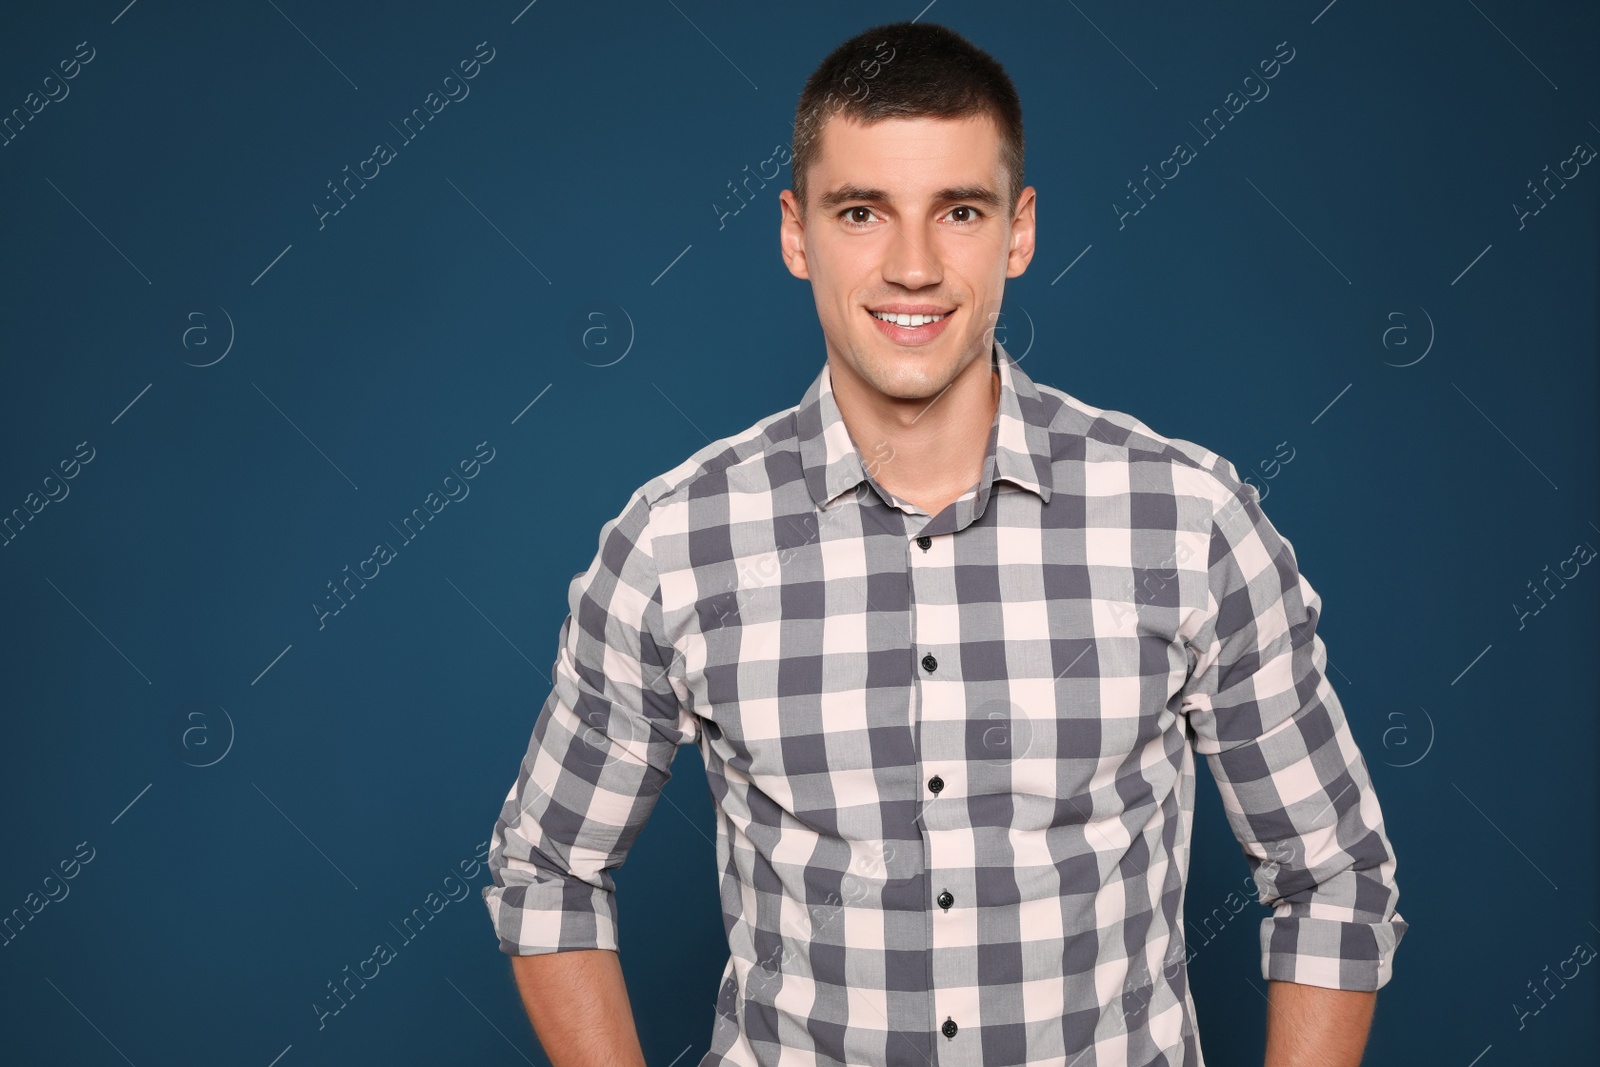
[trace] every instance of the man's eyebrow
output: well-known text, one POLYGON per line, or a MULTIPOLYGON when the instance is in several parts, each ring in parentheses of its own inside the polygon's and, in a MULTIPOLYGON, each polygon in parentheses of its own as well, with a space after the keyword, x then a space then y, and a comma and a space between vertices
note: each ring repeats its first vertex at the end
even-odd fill
MULTIPOLYGON (((851 185, 846 185, 822 194, 819 198, 819 206, 824 210, 840 206, 848 202, 861 201, 892 203, 892 197, 884 190, 851 185)), ((999 195, 985 185, 951 187, 940 190, 934 195, 935 202, 968 201, 984 204, 997 212, 1003 208, 999 195)))

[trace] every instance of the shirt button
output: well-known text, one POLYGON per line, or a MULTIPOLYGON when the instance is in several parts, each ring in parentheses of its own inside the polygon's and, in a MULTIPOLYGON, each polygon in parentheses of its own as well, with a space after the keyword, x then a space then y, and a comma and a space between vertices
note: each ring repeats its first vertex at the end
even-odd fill
POLYGON ((936 670, 938 663, 937 659, 931 654, 925 654, 921 661, 922 666, 931 673, 936 670))
POLYGON ((931 536, 919 536, 917 539, 917 543, 920 548, 925 551, 929 550, 931 546, 931 536))
POLYGON ((948 910, 954 904, 954 896, 947 890, 940 893, 937 902, 942 909, 948 910))
POLYGON ((958 1027, 952 1018, 947 1018, 941 1028, 942 1033, 948 1038, 953 1038, 958 1031, 958 1027))
POLYGON ((940 776, 934 775, 928 782, 928 788, 935 794, 941 792, 945 784, 940 776))

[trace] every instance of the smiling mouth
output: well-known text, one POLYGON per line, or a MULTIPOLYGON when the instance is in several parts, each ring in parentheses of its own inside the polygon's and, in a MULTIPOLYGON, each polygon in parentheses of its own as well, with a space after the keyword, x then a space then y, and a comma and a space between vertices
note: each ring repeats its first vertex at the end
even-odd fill
POLYGON ((868 309, 868 313, 881 321, 907 329, 914 329, 941 321, 954 313, 954 309, 943 313, 927 314, 899 314, 875 311, 868 309))

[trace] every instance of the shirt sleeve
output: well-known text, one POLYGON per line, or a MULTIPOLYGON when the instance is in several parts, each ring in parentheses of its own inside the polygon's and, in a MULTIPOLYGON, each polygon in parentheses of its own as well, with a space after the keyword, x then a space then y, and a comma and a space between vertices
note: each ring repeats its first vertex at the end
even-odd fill
POLYGON ((650 538, 650 505, 641 492, 634 493, 623 512, 602 526, 597 554, 586 571, 573 577, 568 592, 569 612, 560 629, 552 687, 535 722, 529 746, 493 831, 488 862, 492 883, 482 891, 502 951, 512 956, 590 948, 619 949, 612 871, 620 866, 669 778, 677 746, 697 738, 697 721, 673 683, 673 646, 664 638, 660 586, 650 538))
POLYGON ((1317 629, 1321 598, 1299 570, 1293 548, 1262 513, 1256 488, 1239 480, 1231 463, 1222 459, 1216 472, 1230 498, 1217 505, 1209 537, 1209 615, 1191 645, 1196 658, 1182 698, 1195 750, 1206 756, 1234 833, 1245 853, 1263 904, 1274 911, 1259 928, 1262 977, 1338 989, 1377 990, 1390 980, 1393 954, 1408 925, 1397 911, 1396 858, 1387 837, 1378 798, 1326 671, 1327 653, 1317 629))

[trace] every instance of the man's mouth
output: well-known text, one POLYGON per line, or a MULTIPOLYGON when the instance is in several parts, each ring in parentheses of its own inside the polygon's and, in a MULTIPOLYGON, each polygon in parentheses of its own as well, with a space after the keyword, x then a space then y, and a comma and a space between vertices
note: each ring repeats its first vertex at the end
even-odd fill
POLYGON ((930 343, 942 334, 958 308, 941 308, 932 305, 912 306, 916 310, 910 310, 904 305, 892 305, 883 309, 865 309, 874 321, 875 328, 891 341, 903 347, 916 347, 930 343))
POLYGON ((929 323, 941 321, 949 312, 925 314, 899 314, 891 312, 874 311, 869 309, 869 313, 880 320, 908 328, 915 328, 929 323))

